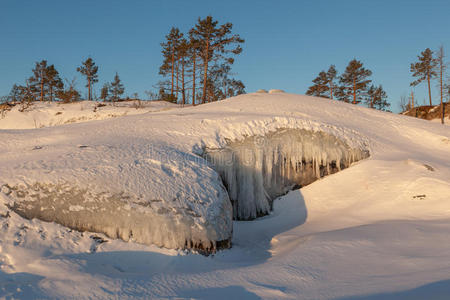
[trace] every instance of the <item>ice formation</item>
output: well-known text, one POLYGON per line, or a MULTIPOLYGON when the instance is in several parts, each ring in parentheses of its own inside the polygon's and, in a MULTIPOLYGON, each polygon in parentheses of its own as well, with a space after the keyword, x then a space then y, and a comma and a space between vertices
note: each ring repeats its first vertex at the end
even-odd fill
MULTIPOLYGON (((147 201, 126 193, 115 194, 106 192, 96 194, 86 189, 72 186, 66 183, 52 184, 36 183, 32 185, 2 186, 10 198, 16 201, 11 201, 8 207, 23 217, 30 219, 36 218, 44 221, 53 222, 81 231, 100 232, 112 238, 119 238, 126 241, 133 241, 145 244, 152 244, 169 248, 181 248, 194 249, 206 252, 213 252, 219 248, 229 248, 231 237, 231 224, 227 219, 232 217, 227 215, 229 201, 225 200, 220 213, 217 217, 214 224, 207 221, 201 221, 203 216, 191 209, 173 205, 172 200, 158 199, 147 201)), ((222 197, 227 198, 226 193, 222 197)))
POLYGON ((101 152, 93 146, 65 154, 72 159, 62 161, 50 156, 21 169, 3 165, 0 183, 0 196, 6 199, 8 207, 23 217, 57 223, 76 230, 103 233, 112 238, 118 238, 128 241, 174 249, 194 249, 206 253, 212 253, 217 249, 230 247, 232 231, 232 208, 227 193, 218 175, 198 156, 155 146, 151 152, 126 151, 122 148, 101 152), (102 161, 108 161, 108 165, 102 165, 102 161))
POLYGON ((282 195, 294 187, 299 187, 309 184, 322 177, 348 167, 352 163, 367 157, 369 153, 365 150, 352 148, 342 141, 330 134, 297 129, 281 129, 263 136, 254 136, 248 137, 241 141, 230 142, 224 149, 205 149, 204 156, 221 176, 233 205, 233 217, 240 220, 248 220, 267 214, 271 210, 273 200, 282 195))

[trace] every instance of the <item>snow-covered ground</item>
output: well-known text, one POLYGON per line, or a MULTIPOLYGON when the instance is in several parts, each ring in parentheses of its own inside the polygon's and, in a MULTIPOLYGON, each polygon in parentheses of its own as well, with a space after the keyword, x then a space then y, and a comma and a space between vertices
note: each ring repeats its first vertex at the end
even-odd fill
POLYGON ((131 101, 113 103, 107 102, 83 101, 72 103, 44 102, 36 102, 30 107, 21 112, 22 106, 18 105, 14 106, 11 110, 0 113, 0 129, 30 129, 55 126, 66 124, 84 122, 94 120, 100 120, 129 115, 141 114, 145 113, 172 109, 178 107, 178 105, 163 101, 142 101, 140 103, 137 100, 131 101))
MULTIPOLYGON (((450 127, 413 118, 386 113, 319 98, 279 93, 245 95, 212 104, 84 123, 29 130, 0 130, 0 185, 42 182, 73 184, 116 194, 120 192, 163 200, 159 208, 185 208, 193 203, 192 210, 201 216, 191 218, 201 233, 203 222, 224 214, 217 209, 222 188, 215 172, 196 158, 203 148, 222 148, 229 142, 251 136, 262 136, 281 128, 302 129, 330 133, 352 147, 368 149, 371 157, 277 199, 270 215, 251 221, 233 221, 232 248, 206 256, 151 246, 111 239, 102 234, 74 231, 54 223, 24 219, 0 203, 0 296, 23 298, 105 298, 297 299, 447 299, 450 294, 450 127)), ((9 188, 3 186, 1 200, 5 203, 14 203, 9 188)), ((66 210, 73 213, 82 212, 84 205, 73 205, 66 210)), ((225 220, 213 230, 228 230, 225 220)), ((167 213, 169 219, 179 214, 167 213)))

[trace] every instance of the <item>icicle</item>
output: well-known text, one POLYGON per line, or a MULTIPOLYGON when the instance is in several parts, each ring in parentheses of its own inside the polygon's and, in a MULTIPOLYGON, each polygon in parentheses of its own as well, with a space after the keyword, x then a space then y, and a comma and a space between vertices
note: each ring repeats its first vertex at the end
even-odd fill
POLYGON ((212 150, 206 149, 205 156, 215 158, 212 166, 221 176, 228 191, 233 204, 234 218, 239 219, 251 219, 268 213, 275 198, 285 193, 293 186, 297 185, 304 186, 323 176, 347 167, 353 162, 368 156, 366 151, 358 149, 352 149, 334 136, 324 133, 290 129, 286 129, 267 134, 263 137, 249 137, 241 141, 231 143, 223 150, 212 150), (224 157, 232 158, 228 162, 224 157), (226 160, 228 164, 220 163, 226 160))

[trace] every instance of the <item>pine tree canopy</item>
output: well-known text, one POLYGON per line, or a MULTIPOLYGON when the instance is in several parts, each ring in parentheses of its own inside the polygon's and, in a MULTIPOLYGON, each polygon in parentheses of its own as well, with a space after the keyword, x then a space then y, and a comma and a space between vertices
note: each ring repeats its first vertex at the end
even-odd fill
POLYGON ((418 78, 415 81, 411 82, 410 86, 415 86, 422 82, 423 80, 427 80, 428 78, 433 79, 437 74, 435 70, 437 62, 433 57, 433 51, 428 48, 421 52, 421 56, 418 56, 419 61, 411 64, 410 70, 413 74, 411 75, 418 78))
POLYGON ((89 83, 89 82, 94 83, 98 82, 98 76, 97 74, 98 70, 98 66, 95 65, 95 63, 92 58, 90 58, 90 57, 85 60, 87 61, 82 62, 82 66, 77 68, 77 71, 86 76, 88 82, 86 86, 87 88, 89 83))
POLYGON ((317 77, 311 82, 315 83, 313 85, 309 87, 308 91, 305 93, 308 95, 329 98, 329 88, 328 84, 329 82, 327 74, 325 71, 321 71, 317 77))
POLYGON ((385 91, 383 89, 382 85, 377 86, 371 85, 368 89, 366 94, 365 101, 369 108, 374 108, 380 110, 387 111, 391 104, 387 102, 387 95, 385 91))
POLYGON ((117 72, 116 73, 113 82, 111 82, 110 87, 110 91, 112 98, 113 101, 117 101, 120 99, 120 95, 122 95, 123 94, 125 89, 121 81, 117 72))
POLYGON ((98 66, 95 65, 95 63, 92 58, 89 57, 86 61, 82 62, 82 66, 77 68, 77 71, 86 76, 87 83, 86 86, 88 89, 88 100, 92 100, 92 90, 91 88, 92 84, 98 82, 98 76, 97 74, 98 70, 98 66))
POLYGON ((317 77, 313 81, 314 85, 310 86, 306 94, 319 97, 329 98, 333 98, 335 93, 335 80, 337 76, 337 72, 334 65, 331 65, 327 72, 321 71, 317 77))
POLYGON ((437 60, 433 58, 433 51, 428 48, 421 52, 421 56, 418 56, 419 61, 410 65, 410 70, 413 74, 411 75, 418 78, 416 80, 410 83, 410 86, 416 86, 424 80, 426 80, 428 84, 429 103, 432 105, 431 88, 430 81, 437 76, 435 69, 437 65, 437 60))
POLYGON ((106 101, 108 99, 110 86, 108 85, 110 84, 105 83, 102 88, 101 91, 100 99, 103 99, 101 100, 106 101))
POLYGON ((232 29, 233 25, 229 22, 219 26, 217 21, 213 20, 212 16, 208 16, 203 19, 199 18, 197 24, 190 30, 189 34, 191 39, 198 48, 198 53, 203 62, 203 84, 202 101, 204 104, 207 100, 212 101, 211 95, 213 95, 215 91, 208 91, 208 89, 211 85, 211 78, 208 78, 208 74, 212 67, 208 64, 212 61, 219 65, 224 64, 234 64, 234 58, 226 55, 237 55, 241 53, 243 48, 239 45, 245 41, 237 34, 232 34, 232 29))
POLYGON ((166 36, 166 41, 163 43, 161 43, 163 58, 163 63, 160 68, 159 73, 161 75, 166 75, 170 73, 172 69, 172 65, 175 61, 177 54, 178 47, 183 37, 183 33, 176 27, 172 27, 170 31, 166 36))
POLYGON ((342 91, 344 99, 349 99, 347 98, 351 96, 353 99, 352 103, 356 104, 360 102, 360 98, 364 91, 366 91, 367 87, 371 82, 369 78, 373 73, 369 70, 364 68, 362 63, 354 58, 352 61, 350 61, 344 73, 340 77, 340 82, 342 85, 343 89, 342 91))

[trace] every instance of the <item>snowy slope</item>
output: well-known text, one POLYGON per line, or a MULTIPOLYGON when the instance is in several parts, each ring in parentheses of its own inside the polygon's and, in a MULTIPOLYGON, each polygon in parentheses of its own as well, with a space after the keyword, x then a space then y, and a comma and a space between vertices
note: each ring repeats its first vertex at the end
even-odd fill
MULTIPOLYGON (((347 169, 325 178, 276 200, 272 215, 248 222, 233 222, 233 248, 208 257, 108 239, 101 234, 80 233, 52 223, 26 220, 2 206, 0 221, 0 295, 23 297, 32 296, 109 298, 113 295, 126 298, 143 297, 157 298, 184 297, 203 298, 331 299, 351 297, 363 298, 370 297, 421 299, 426 295, 443 298, 450 293, 450 244, 447 239, 450 226, 450 133, 447 126, 317 98, 279 93, 267 94, 250 94, 207 105, 80 124, 32 130, 0 130, 0 182, 10 185, 36 181, 57 182, 61 178, 94 188, 105 187, 112 190, 122 190, 139 195, 184 195, 176 199, 191 199, 187 195, 203 198, 206 204, 194 206, 193 210, 206 217, 217 214, 217 192, 221 188, 215 172, 194 157, 205 147, 222 148, 231 140, 241 140, 247 136, 264 135, 279 128, 288 128, 327 132, 346 142, 349 146, 367 148, 372 156, 347 169)), ((12 200, 3 192, 3 202, 12 200)), ((190 202, 174 201, 183 206, 190 202)))
POLYGON ((76 103, 40 102, 36 102, 30 107, 20 112, 21 105, 17 105, 10 109, 0 113, 0 129, 30 129, 55 126, 66 124, 83 122, 95 120, 100 120, 117 117, 173 109, 178 105, 163 101, 141 101, 140 106, 138 101, 130 101, 114 103, 103 103, 92 101, 81 101, 76 103))

